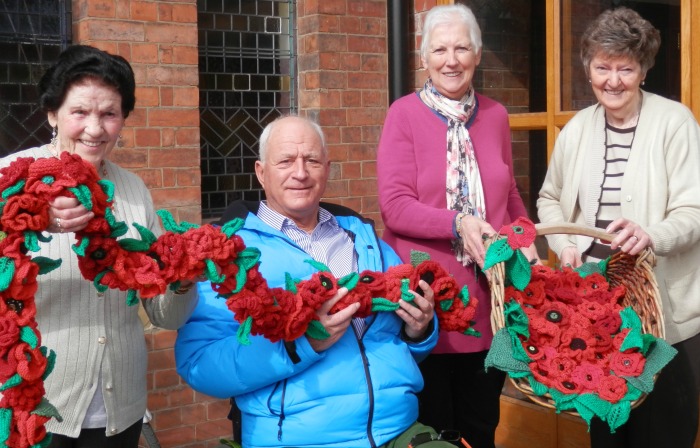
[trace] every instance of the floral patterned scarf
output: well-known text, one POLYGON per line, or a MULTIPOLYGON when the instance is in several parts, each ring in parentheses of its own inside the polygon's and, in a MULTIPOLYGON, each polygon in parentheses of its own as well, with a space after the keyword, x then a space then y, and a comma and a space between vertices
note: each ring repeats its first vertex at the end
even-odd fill
MULTIPOLYGON (((432 80, 428 78, 421 93, 421 98, 426 104, 448 120, 447 143, 447 165, 446 190, 447 208, 475 216, 481 219, 486 219, 486 211, 483 190, 479 168, 475 156, 473 144, 466 125, 476 110, 475 90, 471 86, 467 93, 458 101, 451 100, 443 96, 433 87, 432 80)), ((471 257, 464 252, 462 240, 454 239, 451 244, 456 257, 465 266, 472 261, 471 257)))

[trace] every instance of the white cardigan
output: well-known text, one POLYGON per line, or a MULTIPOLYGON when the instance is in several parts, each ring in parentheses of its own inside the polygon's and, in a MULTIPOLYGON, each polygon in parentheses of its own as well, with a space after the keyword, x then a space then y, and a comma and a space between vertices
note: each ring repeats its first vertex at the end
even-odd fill
MULTIPOLYGON (((655 273, 660 289, 667 340, 673 344, 700 333, 700 128, 691 111, 681 104, 647 92, 643 92, 643 103, 635 137, 621 187, 621 206, 622 216, 639 224, 650 236, 653 242, 658 261, 655 273)), ((569 222, 594 226, 604 166, 604 108, 599 105, 593 105, 577 113, 558 136, 537 204, 540 221, 548 223, 569 222)), ((552 250, 559 255, 565 247, 574 245, 582 252, 591 244, 590 238, 555 235, 547 238, 552 250)))
MULTIPOLYGON (((147 356, 143 326, 138 314, 139 306, 126 306, 126 292, 108 290, 101 298, 92 283, 82 278, 76 254, 70 249, 75 242, 74 234, 52 234, 53 240, 49 243, 40 243, 40 252, 30 254, 64 260, 59 268, 38 278, 39 286, 36 296, 37 318, 43 344, 57 353, 55 368, 45 382, 46 396, 64 418, 62 423, 52 419, 46 425, 48 431, 76 438, 102 373, 102 391, 107 412, 107 435, 113 435, 121 432, 144 416, 146 405, 146 382, 147 356)), ((107 177, 115 186, 115 198, 117 218, 130 226, 126 237, 140 238, 131 223, 136 222, 150 229, 156 236, 163 233, 159 219, 154 210, 150 193, 141 178, 106 160, 107 177)), ((164 295, 141 301, 153 325, 174 330, 186 321, 197 302, 196 287, 189 292, 182 295, 175 295, 170 291, 164 295)), ((0 167, 8 166, 17 157, 43 158, 52 156, 47 146, 21 151, 0 160, 0 167)))

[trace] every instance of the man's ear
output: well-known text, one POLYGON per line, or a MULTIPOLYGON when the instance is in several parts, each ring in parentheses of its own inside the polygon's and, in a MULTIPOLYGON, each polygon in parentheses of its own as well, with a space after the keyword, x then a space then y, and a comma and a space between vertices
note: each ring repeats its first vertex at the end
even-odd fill
POLYGON ((264 189, 264 174, 265 164, 259 160, 258 159, 255 163, 255 170, 256 176, 259 182, 263 189, 264 189))

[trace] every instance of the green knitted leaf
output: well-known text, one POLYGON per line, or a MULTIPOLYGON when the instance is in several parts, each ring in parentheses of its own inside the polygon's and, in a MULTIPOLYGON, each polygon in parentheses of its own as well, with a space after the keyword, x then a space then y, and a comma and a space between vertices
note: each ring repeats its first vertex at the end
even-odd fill
POLYGON ((641 331, 642 327, 641 321, 638 315, 634 310, 634 309, 628 306, 620 312, 620 316, 622 321, 621 327, 623 328, 636 329, 641 331))
POLYGON ((529 381, 531 387, 533 391, 534 394, 538 396, 542 396, 548 393, 549 388, 543 384, 535 380, 534 377, 530 376, 529 381))
POLYGON ((430 254, 426 252, 414 250, 412 248, 410 251, 410 264, 414 267, 418 266, 418 265, 424 261, 426 261, 430 260, 430 254))
POLYGON ((123 238, 125 239, 118 240, 118 244, 124 249, 131 252, 147 252, 150 248, 150 244, 146 241, 138 239, 132 238, 123 238))
POLYGON ((60 267, 62 263, 62 259, 56 259, 56 260, 46 257, 40 256, 32 257, 31 261, 38 265, 39 269, 38 275, 46 274, 60 267))
POLYGON ((88 246, 90 242, 90 241, 89 237, 85 236, 83 236, 80 240, 78 244, 72 246, 73 251, 78 255, 84 257, 85 255, 85 251, 88 246))
POLYGON ((463 334, 479 338, 481 337, 481 333, 477 330, 476 330, 472 327, 468 327, 463 333, 463 334))
POLYGON ((62 422, 63 418, 55 407, 43 396, 39 405, 30 413, 33 414, 38 415, 46 417, 55 418, 58 422, 62 422))
POLYGON ((505 268, 506 274, 515 288, 522 292, 526 288, 530 281, 531 275, 531 266, 528 259, 524 255, 521 250, 514 251, 514 256, 505 261, 505 268))
POLYGON ((6 443, 5 442, 9 439, 12 417, 12 410, 8 408, 0 408, 0 444, 5 447, 6 443))
POLYGON ((54 369, 56 358, 56 353, 52 350, 51 350, 44 346, 40 347, 40 351, 47 360, 47 365, 45 370, 42 376, 42 380, 46 380, 46 379, 54 369))
POLYGON ((371 308, 372 312, 387 311, 394 311, 400 308, 399 304, 391 301, 385 298, 373 298, 371 302, 373 307, 371 308))
POLYGON ((337 281, 339 286, 347 288, 348 290, 352 290, 356 286, 359 281, 359 274, 355 272, 350 273, 344 276, 337 281))
POLYGON ((625 377, 630 384, 644 392, 648 393, 653 390, 654 382, 654 376, 675 357, 678 351, 674 348, 663 339, 657 339, 656 342, 647 353, 643 372, 637 377, 625 377))
POLYGON ((35 233, 36 237, 39 242, 46 243, 50 242, 53 238, 50 234, 45 235, 42 233, 35 233))
POLYGON ((458 295, 458 297, 461 301, 462 303, 465 307, 469 304, 470 300, 470 294, 467 285, 463 286, 458 295))
POLYGON ((631 403, 628 401, 619 401, 613 405, 608 413, 605 418, 611 430, 611 433, 615 433, 615 430, 625 423, 629 418, 631 410, 631 403))
POLYGON ((224 224, 221 228, 221 231, 229 238, 230 238, 241 229, 244 225, 245 221, 239 218, 236 218, 224 224))
POLYGON ((237 331, 237 338, 238 342, 242 345, 247 346, 251 344, 249 337, 251 331, 253 319, 252 316, 248 316, 240 325, 237 331))
POLYGON ((311 259, 308 259, 304 262, 309 264, 319 271, 322 272, 331 272, 329 268, 324 264, 315 260, 311 259))
POLYGON ((67 189, 72 192, 78 200, 87 210, 92 211, 93 207, 92 194, 88 186, 84 184, 81 184, 76 187, 71 187, 67 189))
POLYGON ((521 335, 528 339, 530 337, 528 326, 529 321, 527 316, 520 305, 515 300, 504 303, 504 312, 505 324, 508 331, 516 335, 521 335))
POLYGON ((554 400, 557 411, 562 411, 571 409, 575 407, 574 402, 581 396, 578 394, 566 394, 552 388, 550 388, 549 392, 553 400, 554 400))
POLYGON ((8 288, 11 283, 14 276, 15 271, 15 267, 14 262, 11 258, 7 257, 0 257, 0 291, 4 291, 8 288))
POLYGON ((122 236, 126 234, 128 230, 127 225, 123 222, 117 221, 111 208, 105 208, 105 218, 111 230, 110 235, 111 238, 117 238, 122 236))
POLYGON ((236 263, 239 267, 247 272, 250 269, 259 261, 261 254, 260 250, 254 247, 247 247, 239 253, 236 259, 236 263))
POLYGON ((607 266, 601 266, 601 262, 587 262, 576 268, 573 270, 578 273, 582 279, 589 275, 597 273, 603 275, 606 273, 603 269, 607 266))
POLYGON ((511 337, 506 329, 501 329, 496 332, 485 360, 484 364, 486 368, 493 367, 508 373, 531 373, 528 364, 518 360, 513 355, 513 346, 511 337))
POLYGON ((8 389, 12 387, 16 386, 22 382, 22 379, 18 373, 16 373, 12 376, 1 385, 0 386, 0 392, 8 389))
POLYGON ((322 324, 317 320, 312 320, 309 324, 306 332, 304 333, 309 337, 315 339, 322 340, 327 339, 330 335, 322 324))
POLYGON ((94 281, 93 279, 93 284, 99 293, 103 293, 109 288, 105 285, 101 284, 101 279, 110 271, 108 270, 104 270, 96 275, 94 281))
POLYGON ((589 426, 593 417, 597 415, 602 419, 604 419, 612 405, 595 394, 591 393, 584 394, 581 394, 578 399, 574 402, 577 411, 589 426))
MULTIPOLYGON (((236 282, 236 287, 231 292, 234 294, 240 292, 243 288, 247 280, 247 271, 240 267, 237 272, 235 276, 236 282)), ((209 271, 207 271, 207 276, 211 279, 209 271)), ((218 282, 213 282, 216 283, 218 282)))
POLYGON ((3 199, 7 199, 11 196, 21 191, 26 183, 26 179, 22 179, 15 183, 14 185, 7 188, 2 192, 1 196, 3 199))
POLYGON ((410 280, 406 278, 402 278, 404 279, 401 279, 401 285, 400 289, 401 293, 401 297, 400 298, 407 302, 412 303, 413 303, 415 297, 411 294, 410 289, 410 280))
POLYGON ((30 251, 35 252, 39 252, 38 238, 36 232, 32 231, 24 231, 24 246, 30 251))
POLYGON ((22 326, 20 329, 20 340, 24 341, 33 349, 37 348, 39 339, 37 335, 31 327, 27 326, 22 326))
POLYGON ((127 306, 134 306, 138 304, 139 300, 137 295, 137 291, 133 289, 129 289, 127 292, 126 301, 127 306))
POLYGON ((637 329, 630 329, 623 342, 619 350, 622 352, 632 348, 635 349, 641 349, 644 343, 641 330, 637 329))
POLYGON ((297 283, 290 273, 286 272, 285 273, 285 290, 289 291, 295 294, 298 292, 297 283))
POLYGON ((37 444, 31 446, 30 448, 47 448, 50 446, 53 434, 48 432, 47 432, 42 440, 37 444))
POLYGON ((107 201, 111 203, 113 201, 114 193, 114 185, 112 182, 107 179, 102 179, 97 182, 100 187, 107 197, 107 201))
POLYGON ((508 244, 506 238, 502 238, 493 242, 487 249, 484 263, 483 270, 487 270, 498 263, 503 262, 511 258, 514 251, 508 244))
POLYGON ((447 299, 439 302, 440 309, 444 312, 445 312, 449 311, 455 301, 452 299, 447 299))
POLYGON ((657 338, 651 334, 646 333, 642 335, 642 347, 640 351, 645 357, 650 349, 656 342, 657 338))
POLYGON ((161 218, 164 229, 171 232, 178 233, 178 234, 183 233, 182 230, 170 212, 166 210, 156 210, 156 214, 161 218))
POLYGON ((142 240, 148 244, 150 249, 151 245, 157 241, 157 238, 153 232, 149 229, 137 223, 132 223, 137 230, 142 240))
POLYGON ((219 273, 215 262, 208 258, 204 260, 205 266, 206 275, 212 282, 217 283, 222 283, 225 279, 225 275, 219 273))

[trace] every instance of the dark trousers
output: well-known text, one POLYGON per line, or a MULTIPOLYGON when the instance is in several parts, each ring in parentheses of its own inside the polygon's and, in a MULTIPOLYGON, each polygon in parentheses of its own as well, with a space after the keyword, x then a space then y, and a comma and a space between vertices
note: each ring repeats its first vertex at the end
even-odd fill
POLYGON ((608 424, 596 418, 592 421, 590 435, 592 448, 659 448, 663 447, 684 448, 693 448, 698 428, 698 394, 700 383, 700 334, 689 339, 673 345, 679 351, 676 356, 662 371, 657 379, 653 390, 639 406, 633 409, 627 422, 611 434, 608 424))
POLYGON ((124 431, 116 435, 107 437, 105 433, 105 428, 82 429, 78 437, 74 438, 68 437, 63 435, 53 434, 51 442, 47 448, 137 448, 142 426, 142 420, 139 420, 124 431))
POLYGON ((419 366, 425 381, 425 388, 419 395, 419 421, 440 431, 446 429, 458 430, 466 441, 474 448, 495 448, 495 432, 499 421, 500 409, 500 397, 506 374, 494 368, 485 371, 484 362, 487 351, 467 354, 434 354, 427 357, 419 366))

